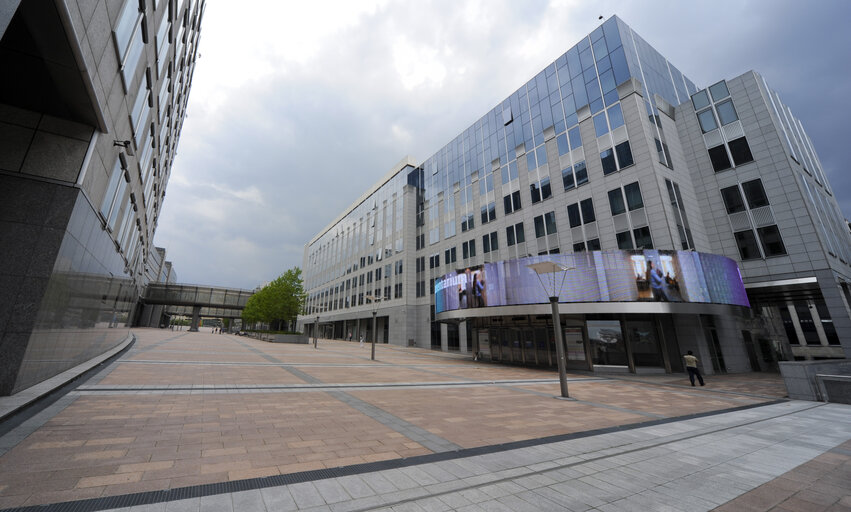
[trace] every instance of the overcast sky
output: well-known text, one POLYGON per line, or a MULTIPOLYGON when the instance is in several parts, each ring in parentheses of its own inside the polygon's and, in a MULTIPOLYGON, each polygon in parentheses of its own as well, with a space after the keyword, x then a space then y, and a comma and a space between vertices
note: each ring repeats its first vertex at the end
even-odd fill
POLYGON ((421 163, 599 25, 598 16, 618 15, 701 88, 752 69, 761 73, 805 126, 827 171, 845 216, 851 217, 851 173, 847 172, 851 79, 851 1, 811 2, 796 0, 684 2, 454 0, 440 1, 207 1, 189 106, 154 243, 166 248, 180 282, 250 288, 271 280, 293 266, 302 266, 304 245, 406 155, 421 163))

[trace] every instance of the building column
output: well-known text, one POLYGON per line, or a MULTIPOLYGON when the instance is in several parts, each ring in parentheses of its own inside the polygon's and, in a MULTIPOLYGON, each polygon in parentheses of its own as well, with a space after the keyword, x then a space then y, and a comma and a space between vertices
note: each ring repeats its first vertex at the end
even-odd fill
POLYGON ((193 309, 192 320, 190 325, 189 332, 198 332, 199 328, 200 320, 200 314, 201 306, 194 306, 193 309))

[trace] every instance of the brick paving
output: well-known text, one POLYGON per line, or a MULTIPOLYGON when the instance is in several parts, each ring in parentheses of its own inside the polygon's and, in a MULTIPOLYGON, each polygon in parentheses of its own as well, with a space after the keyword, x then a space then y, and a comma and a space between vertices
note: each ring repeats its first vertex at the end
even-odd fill
POLYGON ((377 345, 377 362, 369 361, 369 343, 321 341, 318 346, 274 344, 235 336, 138 329, 136 346, 98 376, 71 393, 68 405, 0 458, 0 508, 60 502, 321 469, 552 436, 769 402, 783 395, 780 377, 771 373, 709 377, 705 389, 682 386, 686 376, 604 376, 569 373, 572 401, 553 400, 559 389, 555 371, 480 363, 458 355, 377 345))

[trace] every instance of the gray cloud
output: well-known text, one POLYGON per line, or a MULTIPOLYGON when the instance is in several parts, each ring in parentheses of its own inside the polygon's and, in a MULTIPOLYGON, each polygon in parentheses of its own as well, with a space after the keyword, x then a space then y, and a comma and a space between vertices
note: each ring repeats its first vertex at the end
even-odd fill
MULTIPOLYGON (((851 188, 842 170, 843 94, 851 85, 847 62, 851 37, 841 24, 851 17, 851 5, 841 1, 823 2, 818 10, 789 1, 693 5, 679 2, 637 3, 602 2, 592 6, 571 2, 385 2, 374 6, 345 4, 336 18, 288 10, 289 3, 270 3, 269 18, 282 19, 282 26, 264 19, 258 27, 256 13, 265 9, 208 3, 187 118, 155 241, 166 248, 181 281, 252 288, 302 263, 303 245, 407 154, 423 161, 598 25, 597 16, 617 14, 696 82, 704 86, 754 68, 763 74, 805 125, 837 192, 851 188)), ((851 199, 839 194, 843 211, 851 213, 851 199)))

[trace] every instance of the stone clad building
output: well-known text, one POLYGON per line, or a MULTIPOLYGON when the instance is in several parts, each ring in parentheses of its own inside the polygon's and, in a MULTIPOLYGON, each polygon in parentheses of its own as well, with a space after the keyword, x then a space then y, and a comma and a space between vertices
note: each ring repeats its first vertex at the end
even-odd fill
POLYGON ((154 272, 159 277, 164 256, 154 249, 153 239, 182 128, 197 54, 205 0, 10 0, 0 7, 0 133, 0 393, 4 395, 15 393, 107 351, 127 338, 142 287, 154 272))
POLYGON ((546 260, 557 262, 566 270, 559 306, 571 368, 637 372, 682 372, 681 353, 694 349, 708 373, 776 369, 779 360, 844 358, 851 354, 850 237, 827 177, 803 125, 756 71, 698 87, 618 17, 613 16, 422 163, 407 157, 304 246, 304 271, 309 300, 299 323, 311 334, 336 338, 372 336, 372 317, 375 312, 378 341, 473 353, 495 360, 541 365, 554 365, 553 327, 547 298, 529 264, 546 260))

